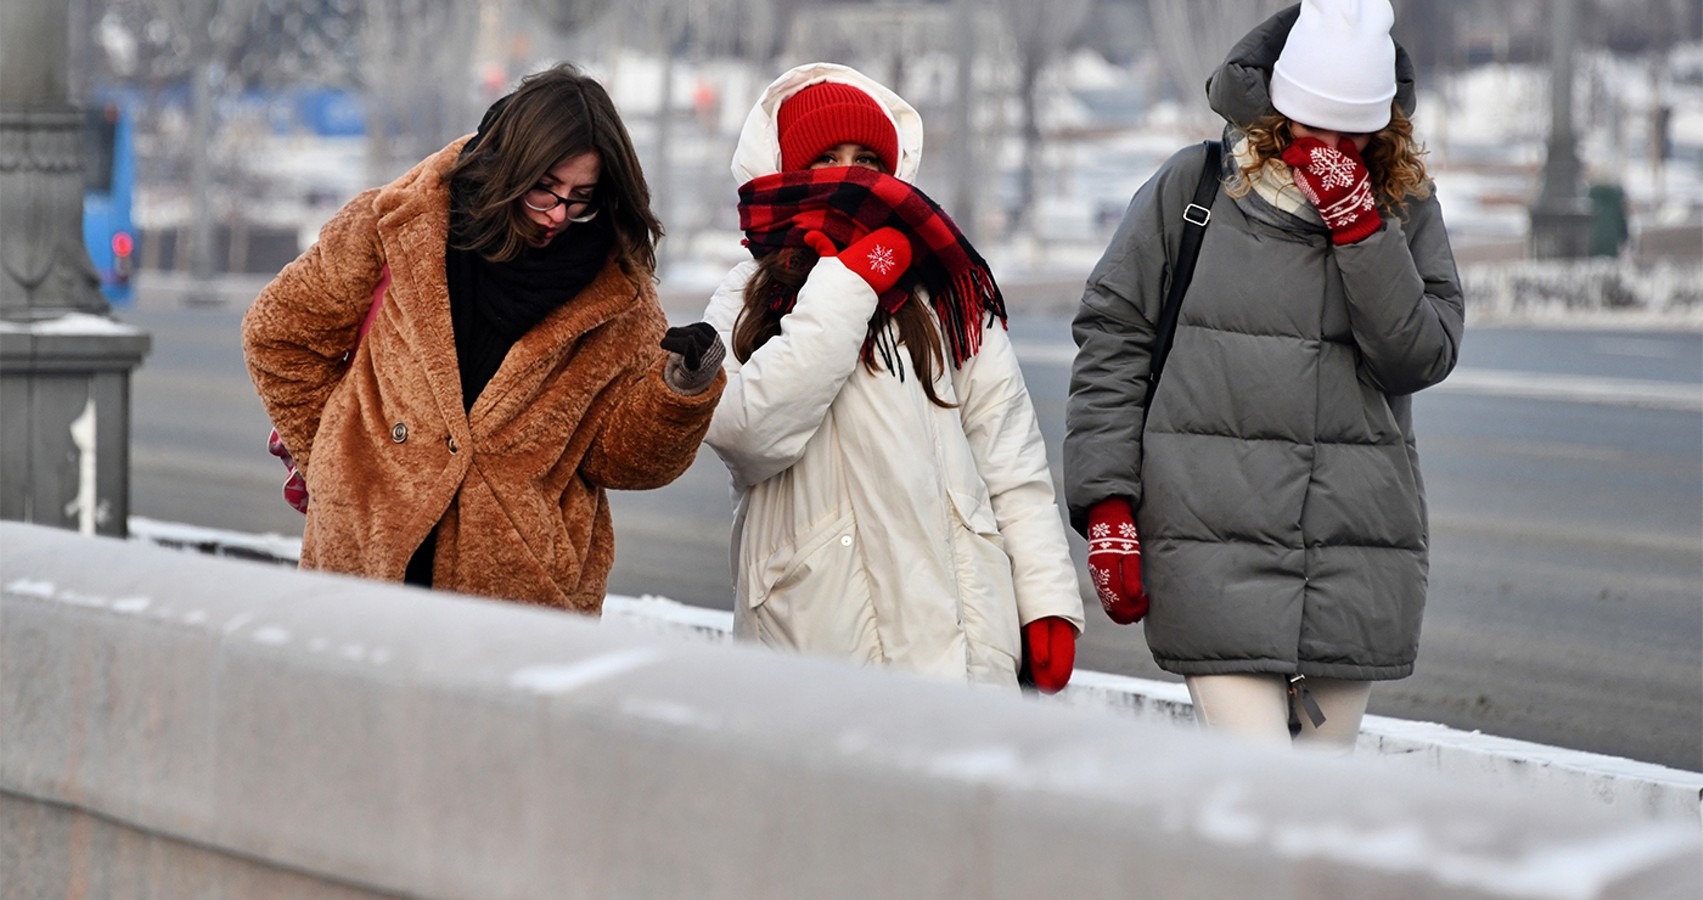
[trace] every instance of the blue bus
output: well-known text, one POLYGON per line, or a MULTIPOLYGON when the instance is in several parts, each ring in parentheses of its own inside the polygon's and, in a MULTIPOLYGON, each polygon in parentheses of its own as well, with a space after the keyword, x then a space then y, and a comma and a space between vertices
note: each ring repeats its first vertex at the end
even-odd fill
POLYGON ((84 135, 84 197, 83 226, 85 247, 100 277, 100 287, 109 302, 120 306, 129 305, 133 299, 132 275, 135 268, 137 238, 132 216, 133 192, 135 180, 135 158, 131 117, 122 105, 114 101, 99 101, 85 110, 84 135))

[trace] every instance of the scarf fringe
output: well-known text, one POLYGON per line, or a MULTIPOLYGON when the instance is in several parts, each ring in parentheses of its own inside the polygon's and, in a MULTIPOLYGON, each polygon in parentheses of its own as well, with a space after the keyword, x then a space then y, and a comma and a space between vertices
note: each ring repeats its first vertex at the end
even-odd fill
POLYGON ((975 266, 957 274, 953 279, 946 296, 937 300, 934 305, 943 327, 955 367, 961 367, 963 362, 980 351, 983 330, 997 320, 1004 324, 1007 316, 1002 296, 988 271, 983 266, 975 266))
POLYGON ((873 362, 874 354, 878 352, 883 366, 889 371, 895 374, 902 383, 905 378, 904 356, 898 350, 898 339, 893 329, 890 317, 883 313, 878 312, 877 317, 883 320, 877 323, 872 323, 862 351, 863 359, 867 362, 873 362))
MULTIPOLYGON (((982 346, 983 330, 997 322, 1008 328, 1006 311, 1002 297, 990 274, 980 267, 964 271, 954 278, 947 291, 931 296, 931 304, 939 321, 948 353, 955 368, 961 368, 963 363, 978 352, 982 346)), ((890 312, 878 309, 869 326, 869 332, 862 350, 862 360, 872 363, 878 354, 883 366, 903 381, 905 377, 904 359, 898 348, 898 337, 893 330, 890 312)))

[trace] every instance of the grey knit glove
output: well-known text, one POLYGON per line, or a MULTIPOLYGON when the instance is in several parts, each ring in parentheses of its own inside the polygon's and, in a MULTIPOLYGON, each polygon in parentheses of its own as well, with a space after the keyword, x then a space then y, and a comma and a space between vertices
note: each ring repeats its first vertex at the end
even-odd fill
POLYGON ((705 322, 697 322, 690 325, 670 327, 661 341, 661 346, 670 354, 664 370, 664 381, 678 393, 689 396, 698 394, 705 390, 713 380, 725 356, 725 347, 714 327, 705 322))

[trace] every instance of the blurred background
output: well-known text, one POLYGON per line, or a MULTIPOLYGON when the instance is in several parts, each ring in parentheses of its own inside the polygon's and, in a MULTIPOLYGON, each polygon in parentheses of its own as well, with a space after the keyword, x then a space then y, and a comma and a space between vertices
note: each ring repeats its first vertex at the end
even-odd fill
MULTIPOLYGON (((669 235, 662 248, 664 284, 711 284, 740 255, 728 162, 738 127, 764 84, 790 65, 822 58, 852 64, 894 87, 923 112, 928 141, 918 185, 944 204, 1001 272, 1082 272, 1093 262, 1135 188, 1179 145, 1218 133, 1222 123, 1206 108, 1201 84, 1237 36, 1285 3, 1254 0, 841 0, 71 0, 71 95, 90 110, 97 164, 90 167, 89 244, 116 301, 125 302, 124 274, 272 273, 310 243, 320 223, 359 189, 384 182, 476 124, 484 108, 527 73, 565 59, 587 68, 609 87, 634 135, 669 235)), ((1543 191, 1548 147, 1562 140, 1564 190, 1590 202, 1589 253, 1698 256, 1703 239, 1703 13, 1697 0, 1398 0, 1395 35, 1419 64, 1418 128, 1428 147, 1461 261, 1515 258, 1531 253, 1532 208, 1543 191), (1567 75, 1567 97, 1552 91, 1557 67, 1567 75)))

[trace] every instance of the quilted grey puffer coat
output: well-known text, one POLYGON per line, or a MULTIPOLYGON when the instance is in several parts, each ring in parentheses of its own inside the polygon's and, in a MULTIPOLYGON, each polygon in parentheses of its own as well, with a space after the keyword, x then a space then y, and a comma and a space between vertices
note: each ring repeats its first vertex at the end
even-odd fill
MULTIPOLYGON (((1238 200, 1220 190, 1152 410, 1143 408, 1151 342, 1179 237, 1181 217, 1203 165, 1204 151, 1197 145, 1178 152, 1138 191, 1110 246, 1090 277, 1072 329, 1079 349, 1072 372, 1063 458, 1068 507, 1079 530, 1096 501, 1121 494, 1135 500, 1151 609, 1145 624, 1148 645, 1161 668, 1184 675, 1266 672, 1361 680, 1395 679, 1412 673, 1427 582, 1428 523, 1410 412, 1410 394, 1444 380, 1455 364, 1464 324, 1459 279, 1436 198, 1415 199, 1362 242, 1336 247, 1319 218, 1281 211, 1252 191, 1238 200)), ((1265 84, 1294 16, 1291 9, 1247 35, 1207 84, 1212 106, 1226 118, 1225 175, 1238 126, 1270 110, 1265 84)), ((1398 102, 1412 109, 1411 65, 1398 49, 1398 102)))

